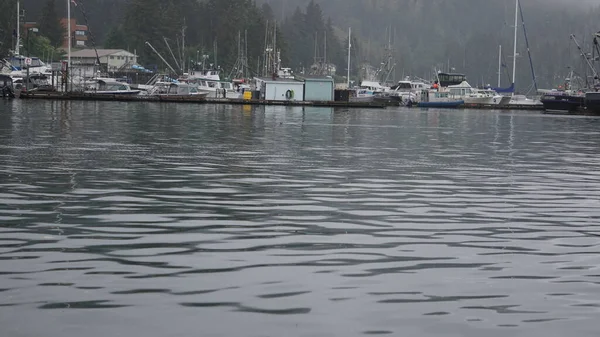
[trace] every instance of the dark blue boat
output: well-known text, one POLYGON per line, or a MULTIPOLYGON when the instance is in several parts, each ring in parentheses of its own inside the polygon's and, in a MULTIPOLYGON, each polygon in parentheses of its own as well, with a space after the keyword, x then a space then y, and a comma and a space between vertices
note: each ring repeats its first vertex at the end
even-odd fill
POLYGON ((544 106, 545 111, 547 112, 570 113, 577 112, 585 107, 585 95, 577 93, 569 93, 561 91, 552 93, 548 93, 542 96, 541 101, 544 106))

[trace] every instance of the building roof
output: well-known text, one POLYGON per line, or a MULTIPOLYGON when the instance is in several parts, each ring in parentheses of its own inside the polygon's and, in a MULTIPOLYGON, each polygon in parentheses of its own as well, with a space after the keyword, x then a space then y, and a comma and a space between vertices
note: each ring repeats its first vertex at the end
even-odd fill
POLYGON ((274 79, 271 77, 255 77, 258 79, 265 82, 272 83, 301 83, 303 82, 292 78, 278 78, 274 79))
POLYGON ((316 81, 329 81, 333 82, 334 81, 332 77, 331 76, 313 75, 302 75, 298 76, 300 80, 316 81))
MULTIPOLYGON (((96 51, 93 49, 85 49, 77 51, 71 53, 71 57, 78 58, 96 58, 96 51)), ((135 55, 125 50, 121 49, 97 49, 98 57, 102 57, 124 52, 131 56, 135 56, 135 55)))

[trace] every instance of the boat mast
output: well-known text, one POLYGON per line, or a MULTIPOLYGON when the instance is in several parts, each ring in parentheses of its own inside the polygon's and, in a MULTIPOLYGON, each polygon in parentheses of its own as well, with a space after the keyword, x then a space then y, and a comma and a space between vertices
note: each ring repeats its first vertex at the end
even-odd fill
POLYGON ((514 86, 516 81, 516 69, 517 47, 517 42, 518 22, 519 0, 516 0, 515 13, 514 42, 513 63, 513 70, 512 77, 513 91, 512 95, 514 96, 515 90, 514 86))
POLYGON ((16 39, 15 54, 18 55, 20 54, 20 0, 17 0, 17 18, 16 35, 16 39))
POLYGON ((71 67, 71 1, 73 0, 66 0, 67 2, 67 28, 68 32, 67 36, 68 40, 68 69, 72 68, 71 67))
POLYGON ((501 73, 502 63, 502 47, 500 44, 499 48, 499 52, 498 67, 498 83, 497 85, 499 89, 501 85, 501 77, 502 71, 501 73))
POLYGON ((348 42, 348 60, 347 79, 347 84, 348 90, 350 87, 350 74, 351 56, 351 27, 349 27, 348 42))

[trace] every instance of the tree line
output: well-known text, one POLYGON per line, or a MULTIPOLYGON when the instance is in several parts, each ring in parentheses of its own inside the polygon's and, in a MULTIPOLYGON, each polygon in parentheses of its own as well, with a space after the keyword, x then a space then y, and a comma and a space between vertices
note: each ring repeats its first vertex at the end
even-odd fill
MULTIPOLYGON (((472 84, 496 84, 499 45, 503 46, 501 77, 504 87, 509 85, 512 66, 512 48, 515 0, 486 1, 474 0, 382 0, 374 1, 351 0, 76 0, 80 5, 72 10, 79 23, 88 24, 98 47, 122 48, 137 52, 144 65, 165 66, 144 42, 149 41, 171 63, 172 58, 166 44, 170 45, 179 60, 184 59, 187 65, 205 57, 226 69, 234 65, 238 56, 239 37, 248 39, 241 45, 246 46, 247 67, 259 73, 266 39, 276 24, 278 45, 282 50, 282 64, 297 71, 310 71, 315 62, 326 61, 336 65, 338 74, 344 74, 346 69, 347 28, 353 27, 352 73, 358 73, 360 64, 369 63, 378 66, 391 51, 396 64, 394 77, 397 81, 405 75, 431 77, 436 69, 465 72, 472 84), (182 35, 185 35, 185 52, 181 50, 182 35), (384 48, 391 39, 392 51, 384 48)), ((522 1, 531 52, 540 87, 554 86, 564 80, 571 70, 582 75, 585 71, 583 60, 568 37, 574 33, 585 50, 591 49, 591 34, 599 29, 600 7, 553 5, 543 0, 522 1)), ((0 52, 5 53, 11 45, 15 0, 0 1, 0 52)), ((517 85, 523 92, 532 82, 522 28, 520 23, 517 65, 517 85)), ((40 5, 40 0, 22 0, 28 21, 40 20, 45 7, 40 5)), ((66 11, 65 1, 58 1, 55 8, 59 16, 66 11)), ((40 28, 40 34, 49 38, 51 45, 53 39, 40 28)))

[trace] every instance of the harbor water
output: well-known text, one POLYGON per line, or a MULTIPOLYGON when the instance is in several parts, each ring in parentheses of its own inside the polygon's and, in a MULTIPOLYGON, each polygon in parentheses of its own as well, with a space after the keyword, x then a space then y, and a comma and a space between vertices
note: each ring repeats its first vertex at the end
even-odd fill
POLYGON ((383 110, 140 103, 37 101, 0 101, 0 336, 96 337, 115 336, 244 336, 255 337, 278 336, 595 336, 600 330, 600 118, 551 116, 534 112, 387 108, 383 110))

